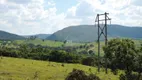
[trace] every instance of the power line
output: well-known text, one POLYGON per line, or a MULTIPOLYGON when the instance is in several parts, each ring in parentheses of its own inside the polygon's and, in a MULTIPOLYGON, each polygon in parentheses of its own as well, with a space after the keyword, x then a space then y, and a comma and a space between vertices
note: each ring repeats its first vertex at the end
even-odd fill
MULTIPOLYGON (((107 46, 107 21, 110 21, 111 24, 111 19, 108 16, 109 13, 107 13, 105 12, 104 14, 97 14, 96 19, 95 19, 95 27, 97 23, 97 27, 98 27, 98 72, 100 72, 100 39, 102 34, 103 35, 105 39, 105 46, 107 46), (100 16, 102 16, 105 15, 104 19, 100 19, 100 16), (104 25, 103 24, 101 25, 100 22, 105 22, 104 25), (103 26, 101 27, 101 26, 103 26)), ((107 57, 106 57, 106 52, 105 52, 105 71, 107 73, 107 57)))

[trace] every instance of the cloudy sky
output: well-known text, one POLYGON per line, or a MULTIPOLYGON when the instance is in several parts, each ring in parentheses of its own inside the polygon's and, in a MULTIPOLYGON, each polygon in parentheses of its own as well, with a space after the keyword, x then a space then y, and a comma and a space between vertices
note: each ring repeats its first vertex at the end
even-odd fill
POLYGON ((130 26, 142 26, 142 1, 140 0, 0 0, 0 30, 9 31, 7 32, 15 33, 21 35, 29 35, 33 34, 44 33, 49 34, 66 27, 72 25, 95 24, 94 23, 95 17, 97 13, 102 13, 107 12, 111 13, 109 15, 112 19, 112 23, 114 24, 118 24, 130 26))

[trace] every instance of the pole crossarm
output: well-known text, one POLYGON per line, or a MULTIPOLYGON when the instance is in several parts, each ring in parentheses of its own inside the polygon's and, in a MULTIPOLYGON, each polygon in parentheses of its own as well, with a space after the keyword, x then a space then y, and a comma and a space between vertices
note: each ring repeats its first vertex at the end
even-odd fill
MULTIPOLYGON (((100 40, 102 35, 104 35, 105 41, 105 45, 107 45, 107 21, 110 21, 111 24, 111 18, 108 17, 108 14, 110 14, 105 12, 104 14, 97 14, 95 21, 95 27, 97 25, 98 29, 98 73, 100 70, 100 40), (100 19, 100 16, 104 16, 104 18, 102 19, 100 19), (100 22, 105 22, 103 26, 103 23, 101 26, 100 22), (97 23, 97 24, 96 24, 96 23, 97 23)), ((105 71, 107 74, 107 57, 105 57, 105 71)), ((105 52, 105 54, 106 54, 106 53, 105 52)))

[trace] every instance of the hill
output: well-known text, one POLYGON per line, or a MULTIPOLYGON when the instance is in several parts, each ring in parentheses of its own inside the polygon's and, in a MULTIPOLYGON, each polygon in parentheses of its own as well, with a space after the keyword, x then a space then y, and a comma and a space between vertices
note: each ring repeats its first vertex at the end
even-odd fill
MULTIPOLYGON (((66 40, 71 40, 75 42, 92 42, 97 40, 97 29, 98 31, 97 27, 96 27, 93 25, 80 25, 78 26, 71 26, 58 31, 46 38, 46 39, 53 40, 65 41, 66 40)), ((115 25, 110 25, 112 26, 108 26, 108 37, 111 38, 117 37, 128 38, 137 39, 141 39, 142 37, 141 32, 142 34, 142 27, 133 27, 129 26, 115 25)))
POLYGON ((8 32, 2 31, 0 31, 0 40, 19 40, 26 39, 24 37, 14 34, 8 32))
POLYGON ((70 72, 74 69, 72 68, 80 69, 86 72, 86 73, 93 73, 97 75, 103 80, 119 80, 119 75, 118 77, 119 73, 118 75, 113 75, 110 71, 110 69, 108 73, 109 74, 105 74, 105 71, 104 73, 102 68, 100 73, 97 72, 97 68, 96 67, 92 67, 86 66, 79 64, 65 64, 64 62, 64 67, 60 65, 62 65, 62 63, 51 62, 45 61, 40 61, 24 59, 13 58, 1 57, 0 60, 0 80, 64 80, 65 78, 68 74, 70 72), (91 69, 91 72, 90 71, 89 69, 91 69))

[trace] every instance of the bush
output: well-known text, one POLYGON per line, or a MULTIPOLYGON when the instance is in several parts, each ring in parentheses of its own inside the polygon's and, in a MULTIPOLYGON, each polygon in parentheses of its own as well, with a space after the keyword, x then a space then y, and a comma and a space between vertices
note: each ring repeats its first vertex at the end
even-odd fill
POLYGON ((69 74, 66 78, 65 80, 87 80, 87 76, 86 76, 84 71, 75 69, 72 69, 74 70, 70 73, 69 74))
POLYGON ((91 74, 88 76, 86 75, 84 71, 75 69, 72 69, 74 70, 70 73, 69 74, 66 78, 65 80, 100 80, 100 78, 93 74, 91 74))
POLYGON ((122 73, 119 77, 119 80, 126 80, 126 76, 123 74, 122 73))
POLYGON ((116 69, 111 71, 113 72, 112 73, 115 75, 119 74, 118 73, 118 70, 116 69))
POLYGON ((56 50, 54 51, 52 51, 49 56, 50 56, 49 59, 51 61, 61 62, 74 63, 79 63, 80 61, 80 59, 78 55, 71 53, 65 52, 67 51, 59 50, 58 51, 56 50))
POLYGON ((119 80, 142 80, 142 76, 137 74, 129 74, 131 75, 125 74, 121 74, 119 78, 119 80))
POLYGON ((94 74, 90 74, 88 77, 88 80, 100 80, 100 78, 94 74))
POLYGON ((97 59, 94 57, 87 57, 88 58, 84 58, 82 61, 83 66, 84 65, 93 66, 97 65, 97 59))

